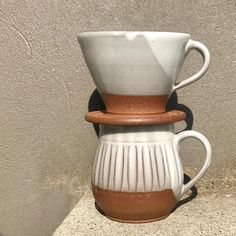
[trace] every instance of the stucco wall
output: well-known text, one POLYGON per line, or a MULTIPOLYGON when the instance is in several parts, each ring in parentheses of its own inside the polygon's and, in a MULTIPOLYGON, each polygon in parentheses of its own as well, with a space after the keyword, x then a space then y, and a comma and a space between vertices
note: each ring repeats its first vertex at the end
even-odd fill
MULTIPOLYGON (((191 108, 194 118, 193 129, 203 132, 210 140, 213 150, 213 162, 210 170, 205 179, 207 184, 214 179, 234 179, 236 175, 231 173, 236 165, 236 147, 235 143, 236 123, 236 111, 235 106, 236 96, 235 67, 236 63, 235 52, 236 47, 235 40, 236 2, 232 0, 223 1, 217 0, 187 1, 183 0, 173 1, 136 1, 112 0, 106 1, 92 0, 44 1, 0 0, 0 7, 0 119, 0 236, 42 236, 51 235, 84 191, 89 185, 89 178, 96 141, 96 136, 92 126, 84 121, 83 117, 87 109, 88 99, 95 88, 84 62, 77 40, 78 33, 83 31, 98 30, 144 30, 189 32, 193 38, 206 44, 211 53, 211 68, 201 81, 178 91, 179 102, 191 108)), ((181 150, 187 170, 194 171, 199 164, 198 155, 204 156, 200 145, 195 142, 186 141, 181 150), (197 146, 196 151, 192 143, 197 146)), ((180 78, 185 78, 197 71, 201 63, 200 56, 196 53, 191 53, 184 66, 180 78)))

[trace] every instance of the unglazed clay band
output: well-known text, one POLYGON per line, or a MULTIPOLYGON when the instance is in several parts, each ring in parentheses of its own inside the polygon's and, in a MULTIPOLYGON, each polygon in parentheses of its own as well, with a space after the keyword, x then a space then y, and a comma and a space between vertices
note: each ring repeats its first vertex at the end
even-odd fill
POLYGON ((104 102, 106 106, 106 111, 110 113, 121 114, 141 114, 160 113, 165 112, 165 107, 168 101, 169 96, 167 95, 153 96, 136 96, 118 95, 114 95, 102 93, 101 95, 104 102))
POLYGON ((130 115, 124 114, 116 114, 108 113, 101 111, 96 111, 90 112, 85 115, 85 118, 88 122, 100 124, 115 125, 133 126, 142 125, 152 125, 167 124, 179 121, 185 120, 186 116, 184 112, 176 110, 172 110, 164 113, 150 114, 141 114, 136 115, 128 114, 130 115))
POLYGON ((103 209, 106 213, 108 218, 121 222, 138 223, 142 223, 149 222, 157 220, 162 219, 168 216, 175 205, 176 205, 177 201, 171 189, 167 189, 162 191, 146 192, 124 192, 112 191, 104 189, 94 186, 92 186, 94 195, 96 199, 96 202, 99 208, 103 209))

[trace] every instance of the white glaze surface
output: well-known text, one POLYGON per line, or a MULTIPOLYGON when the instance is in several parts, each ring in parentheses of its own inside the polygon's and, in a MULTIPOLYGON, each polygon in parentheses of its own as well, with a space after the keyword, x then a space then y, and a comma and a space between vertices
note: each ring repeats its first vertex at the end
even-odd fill
POLYGON ((100 125, 101 131, 98 145, 95 156, 92 178, 92 183, 96 186, 106 189, 117 191, 132 192, 142 192, 159 191, 167 189, 172 189, 177 199, 195 183, 200 179, 209 167, 211 156, 211 150, 210 145, 205 137, 199 133, 194 131, 186 131, 176 135, 173 133, 174 125, 173 125, 125 127, 100 125), (179 141, 187 137, 193 137, 199 139, 205 146, 207 155, 205 163, 200 171, 191 182, 183 186, 183 168, 178 154, 179 146, 179 141))
POLYGON ((191 40, 189 34, 164 32, 141 32, 110 31, 106 32, 89 32, 79 34, 79 42, 87 65, 95 83, 99 91, 103 93, 122 95, 168 95, 176 89, 187 85, 202 77, 208 68, 210 59, 208 50, 204 45, 198 42, 191 40), (193 47, 202 53, 204 60, 204 65, 198 73, 177 86, 174 85, 179 74, 186 55, 193 47))

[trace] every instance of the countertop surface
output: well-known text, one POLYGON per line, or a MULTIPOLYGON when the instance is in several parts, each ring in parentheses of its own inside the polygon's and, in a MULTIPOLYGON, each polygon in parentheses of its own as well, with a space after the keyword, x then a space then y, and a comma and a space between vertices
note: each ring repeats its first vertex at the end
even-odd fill
POLYGON ((140 236, 147 235, 178 235, 182 236, 201 235, 213 235, 230 236, 236 235, 236 190, 228 190, 221 193, 211 192, 213 193, 202 193, 200 190, 198 194, 193 192, 189 195, 183 196, 188 199, 182 203, 170 216, 163 220, 151 223, 141 224, 128 224, 115 222, 108 219, 97 211, 94 205, 94 199, 91 191, 86 192, 71 212, 65 219, 62 224, 58 227, 53 236, 81 236, 86 235, 90 236, 95 235, 103 236, 118 235, 140 236))

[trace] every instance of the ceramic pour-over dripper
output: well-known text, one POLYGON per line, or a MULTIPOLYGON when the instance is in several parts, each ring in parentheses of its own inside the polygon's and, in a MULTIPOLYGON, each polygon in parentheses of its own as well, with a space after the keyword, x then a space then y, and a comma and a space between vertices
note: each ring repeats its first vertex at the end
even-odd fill
POLYGON ((108 118, 97 120, 96 116, 100 113, 91 113, 86 116, 90 122, 100 123, 100 129, 99 138, 94 161, 92 175, 92 186, 93 192, 97 205, 107 217, 113 220, 123 222, 138 223, 154 221, 167 217, 169 215, 185 192, 193 186, 204 174, 208 169, 211 159, 211 148, 209 143, 203 135, 195 131, 184 131, 178 134, 174 134, 174 121, 185 119, 185 113, 178 111, 171 111, 170 114, 172 122, 166 118, 166 123, 161 119, 150 119, 151 115, 146 115, 149 119, 135 119, 127 122, 126 115, 118 115, 113 114, 112 118, 117 115, 119 119, 113 120, 108 119, 108 118), (184 175, 179 153, 180 146, 179 145, 182 140, 189 137, 196 138, 204 145, 206 153, 206 158, 203 166, 197 175, 188 183, 184 184, 184 175), (122 121, 122 116, 125 117, 122 121))
POLYGON ((79 34, 79 42, 87 65, 98 90, 101 95, 106 107, 106 111, 110 113, 125 114, 144 114, 164 112, 166 104, 172 92, 189 84, 201 78, 208 69, 210 58, 208 50, 202 43, 192 40, 190 34, 180 33, 158 32, 141 32, 110 31, 106 32, 88 32, 79 34), (200 70, 194 75, 187 79, 182 81, 177 85, 175 84, 185 58, 191 49, 195 49, 202 54, 204 63, 200 70))

